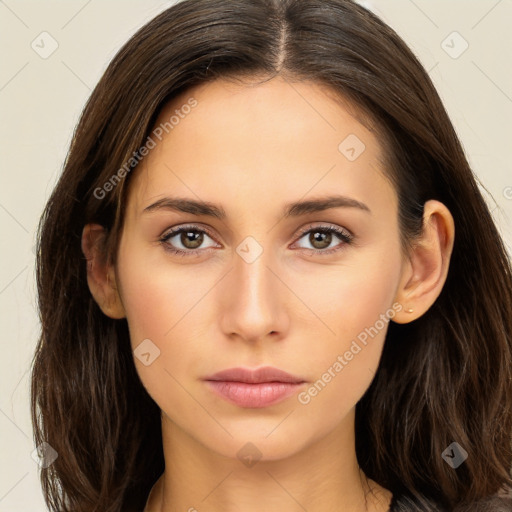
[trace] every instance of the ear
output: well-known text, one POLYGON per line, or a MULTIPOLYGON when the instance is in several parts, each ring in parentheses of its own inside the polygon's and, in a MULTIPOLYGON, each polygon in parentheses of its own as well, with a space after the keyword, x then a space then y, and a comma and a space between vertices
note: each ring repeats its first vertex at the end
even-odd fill
POLYGON ((124 318, 126 315, 117 288, 114 269, 113 265, 108 264, 104 250, 104 243, 106 235, 105 228, 98 224, 86 224, 83 230, 81 244, 82 250, 87 260, 87 280, 89 288, 93 297, 103 312, 111 318, 116 319, 124 318))
POLYGON ((397 323, 407 323, 423 315, 432 305, 440 294, 447 278, 450 259, 453 248, 455 231, 453 218, 447 207, 442 203, 436 200, 428 200, 424 206, 422 235, 415 241, 407 259, 404 263, 400 281, 395 300, 404 307, 392 319, 397 323))

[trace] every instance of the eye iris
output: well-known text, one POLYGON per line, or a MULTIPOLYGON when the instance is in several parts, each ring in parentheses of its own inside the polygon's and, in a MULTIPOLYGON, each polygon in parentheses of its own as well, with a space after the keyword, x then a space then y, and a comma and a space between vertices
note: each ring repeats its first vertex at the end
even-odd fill
POLYGON ((315 231, 310 233, 310 241, 313 247, 319 249, 323 249, 328 248, 332 240, 332 233, 326 232, 315 231), (320 242, 320 247, 316 245, 320 242))
POLYGON ((194 249, 198 247, 202 244, 203 240, 203 233, 191 231, 183 231, 181 233, 180 240, 182 244, 186 247, 190 249, 194 249))

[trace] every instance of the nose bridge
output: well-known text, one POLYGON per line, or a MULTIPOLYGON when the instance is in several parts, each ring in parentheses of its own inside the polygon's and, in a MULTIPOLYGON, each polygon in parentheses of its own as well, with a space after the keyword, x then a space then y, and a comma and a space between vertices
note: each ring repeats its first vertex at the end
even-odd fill
POLYGON ((233 256, 233 267, 226 282, 226 286, 223 291, 225 295, 223 318, 225 323, 224 328, 226 334, 236 333, 246 339, 258 340, 273 331, 280 331, 283 326, 278 325, 278 319, 283 317, 280 303, 281 285, 271 269, 274 265, 275 258, 270 247, 265 247, 253 237, 247 236, 236 248, 236 252, 233 256))
POLYGON ((272 258, 271 250, 269 247, 263 248, 263 246, 252 237, 247 237, 236 249, 237 254, 234 259, 234 267, 235 289, 231 291, 237 299, 237 302, 253 313, 266 314, 270 308, 271 294, 269 293, 271 288, 275 288, 275 283, 271 283, 275 278, 269 268, 272 258))

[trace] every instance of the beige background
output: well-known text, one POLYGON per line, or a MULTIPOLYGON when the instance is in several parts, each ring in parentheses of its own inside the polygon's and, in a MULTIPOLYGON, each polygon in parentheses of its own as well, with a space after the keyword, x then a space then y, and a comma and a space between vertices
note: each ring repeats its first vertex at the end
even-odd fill
MULTIPOLYGON (((0 71, 1 160, 0 217, 2 264, 0 270, 0 302, 2 353, 0 360, 0 512, 45 511, 38 476, 38 464, 30 457, 34 449, 29 412, 29 368, 39 329, 35 295, 33 246, 35 230, 42 209, 60 173, 72 132, 84 103, 114 54, 134 31, 172 3, 153 0, 137 1, 7 1, 0 1, 1 66, 0 71), (43 59, 39 54, 51 51, 52 45, 59 44, 55 52, 43 59)), ((512 245, 512 173, 510 164, 512 96, 512 43, 511 38, 512 0, 369 0, 362 3, 376 12, 404 38, 428 70, 447 108, 474 170, 490 195, 485 194, 509 249, 512 245)))

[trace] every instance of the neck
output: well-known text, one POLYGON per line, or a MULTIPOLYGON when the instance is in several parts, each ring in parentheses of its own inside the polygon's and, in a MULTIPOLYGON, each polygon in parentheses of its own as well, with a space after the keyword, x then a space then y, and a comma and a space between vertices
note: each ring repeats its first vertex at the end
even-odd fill
POLYGON ((254 512, 264 510, 268 512, 330 512, 387 512, 392 494, 364 476, 358 465, 355 450, 353 410, 343 425, 322 438, 285 459, 271 461, 263 455, 257 462, 244 464, 237 458, 223 456, 211 450, 192 438, 162 413, 162 425, 165 471, 153 488, 145 512, 173 512, 178 511, 201 512, 254 512))

